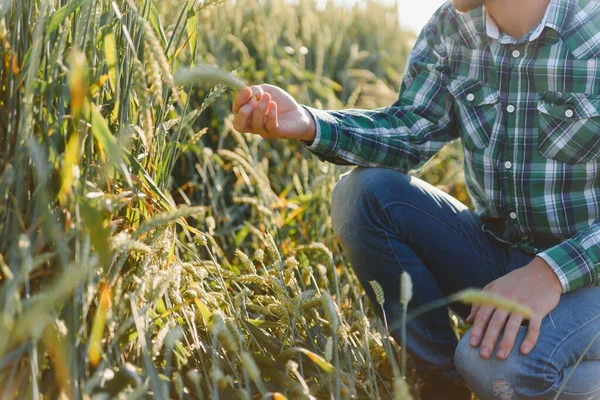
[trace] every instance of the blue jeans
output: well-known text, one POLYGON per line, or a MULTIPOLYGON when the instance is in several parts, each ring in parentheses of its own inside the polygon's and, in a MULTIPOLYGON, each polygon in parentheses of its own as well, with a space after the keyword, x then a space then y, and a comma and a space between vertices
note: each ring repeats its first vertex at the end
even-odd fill
MULTIPOLYGON (((442 298, 466 288, 482 288, 492 281, 529 263, 535 256, 496 239, 482 229, 483 224, 477 215, 451 196, 418 179, 393 170, 376 168, 358 168, 340 180, 333 193, 332 206, 333 227, 360 282, 375 305, 375 298, 369 282, 375 280, 382 286, 385 296, 384 308, 389 327, 397 324, 403 311, 400 305, 400 275, 404 270, 411 275, 415 293, 409 304, 409 310, 442 298)), ((447 308, 442 307, 426 313, 408 323, 406 336, 407 348, 420 374, 443 371, 447 378, 458 377, 457 370, 480 399, 552 399, 564 383, 561 399, 600 399, 600 339, 593 341, 600 330, 600 288, 594 287, 563 295, 558 306, 543 322, 538 343, 529 355, 523 356, 518 350, 528 328, 522 325, 514 348, 507 360, 481 359, 478 348, 472 348, 467 341, 468 333, 459 342, 451 328, 447 308), (583 355, 577 368, 573 367, 583 355)), ((461 304, 450 304, 451 309, 465 319, 471 307, 461 304)), ((400 330, 391 330, 392 336, 400 343, 400 330)))

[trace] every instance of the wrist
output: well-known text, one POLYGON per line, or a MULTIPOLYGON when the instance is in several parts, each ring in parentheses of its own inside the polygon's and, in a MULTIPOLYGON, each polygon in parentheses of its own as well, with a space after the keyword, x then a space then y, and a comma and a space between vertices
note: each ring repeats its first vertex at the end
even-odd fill
POLYGON ((554 270, 542 257, 536 257, 531 263, 532 267, 541 274, 540 278, 544 281, 549 283, 548 284, 552 289, 557 291, 558 293, 562 294, 563 290, 562 285, 558 276, 554 270))
POLYGON ((304 107, 300 107, 302 113, 306 122, 305 130, 301 135, 299 139, 308 143, 308 144, 312 144, 314 142, 316 135, 316 122, 314 118, 310 112, 304 107))

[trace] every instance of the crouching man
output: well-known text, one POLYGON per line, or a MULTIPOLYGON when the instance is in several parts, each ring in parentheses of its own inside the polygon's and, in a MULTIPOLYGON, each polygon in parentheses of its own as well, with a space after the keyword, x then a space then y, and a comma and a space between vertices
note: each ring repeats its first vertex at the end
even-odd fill
MULTIPOLYGON (((392 327, 401 316, 399 277, 404 270, 410 274, 415 286, 409 310, 472 286, 531 307, 536 316, 524 322, 523 316, 488 307, 450 306, 473 326, 460 342, 456 340, 445 309, 435 309, 408 323, 407 346, 425 383, 423 399, 471 399, 465 382, 480 399, 552 399, 560 392, 560 399, 600 399, 600 314, 600 107, 600 2, 592 0, 454 0, 440 7, 422 31, 410 56, 397 102, 386 108, 369 110, 322 111, 299 105, 289 94, 274 86, 260 85, 240 91, 233 104, 236 129, 269 138, 298 139, 323 161, 360 166, 337 184, 332 200, 333 226, 346 255, 369 296, 374 297, 368 281, 379 281, 386 295, 385 313, 392 327), (472 211, 455 199, 405 172, 420 167, 447 143, 461 138, 466 182, 477 211, 472 211)), ((399 330, 390 333, 399 340, 399 330)))

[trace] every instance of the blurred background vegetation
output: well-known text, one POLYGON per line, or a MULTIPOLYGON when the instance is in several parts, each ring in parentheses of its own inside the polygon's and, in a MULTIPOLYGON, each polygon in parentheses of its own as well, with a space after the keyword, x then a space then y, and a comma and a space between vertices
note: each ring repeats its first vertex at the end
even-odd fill
MULTIPOLYGON (((204 62, 235 72, 250 84, 271 83, 291 92, 299 102, 326 109, 382 107, 395 100, 414 35, 397 24, 398 8, 369 0, 346 9, 330 3, 321 9, 311 0, 290 3, 282 0, 195 1, 107 0, 0 0, 0 279, 0 397, 101 398, 113 397, 201 398, 407 398, 403 380, 397 377, 394 348, 373 312, 333 236, 329 216, 329 196, 340 174, 349 169, 320 162, 294 142, 268 141, 232 130, 230 106, 234 94, 221 87, 180 88, 172 84, 174 70, 204 62)), ((459 147, 453 143, 417 174, 466 202, 459 147)), ((418 395, 418 379, 408 376, 412 393, 418 395)))

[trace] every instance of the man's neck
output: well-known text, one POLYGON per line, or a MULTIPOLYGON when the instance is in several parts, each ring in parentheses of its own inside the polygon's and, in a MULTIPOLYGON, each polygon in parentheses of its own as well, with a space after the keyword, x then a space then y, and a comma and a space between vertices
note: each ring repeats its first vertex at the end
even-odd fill
POLYGON ((498 26, 501 30, 516 39, 520 39, 541 23, 544 16, 550 0, 488 0, 485 5, 487 10, 498 26))

